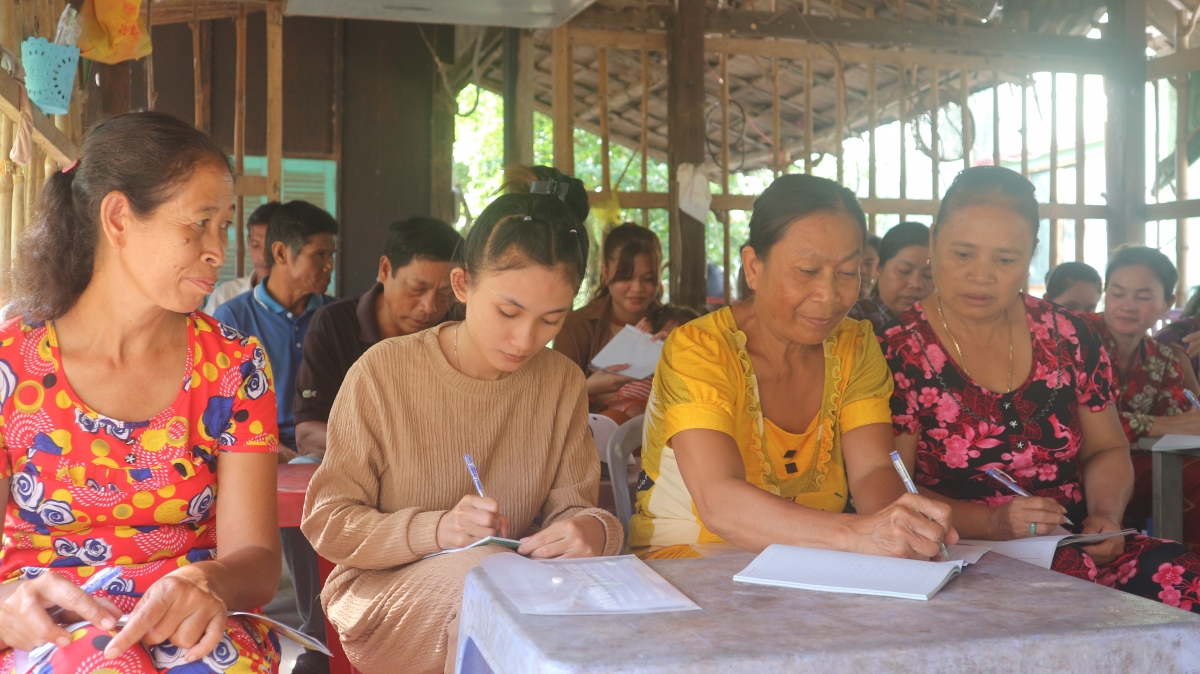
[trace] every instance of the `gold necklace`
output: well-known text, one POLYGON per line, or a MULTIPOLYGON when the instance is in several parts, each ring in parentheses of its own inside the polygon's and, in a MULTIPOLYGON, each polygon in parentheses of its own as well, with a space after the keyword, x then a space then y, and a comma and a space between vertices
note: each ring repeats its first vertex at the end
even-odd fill
MULTIPOLYGON (((950 338, 956 350, 959 360, 961 366, 968 379, 973 379, 970 374, 965 362, 959 343, 949 328, 945 319, 941 301, 939 296, 937 300, 938 311, 943 327, 950 338)), ((1013 388, 1012 384, 1013 380, 1013 360, 1014 345, 1012 335, 1011 318, 1006 309, 1006 314, 1008 330, 1009 348, 1009 356, 1007 389, 1006 393, 1011 392, 1013 388)))

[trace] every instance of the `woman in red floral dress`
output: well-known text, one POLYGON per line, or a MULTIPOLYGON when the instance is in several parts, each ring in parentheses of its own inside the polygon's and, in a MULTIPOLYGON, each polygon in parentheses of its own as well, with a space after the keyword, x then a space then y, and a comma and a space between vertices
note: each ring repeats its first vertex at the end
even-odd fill
POLYGON ((228 611, 250 611, 270 600, 279 581, 280 557, 275 501, 276 413, 269 367, 260 345, 194 310, 216 281, 233 211, 232 170, 221 148, 190 125, 163 114, 135 112, 95 124, 84 143, 81 161, 50 177, 38 205, 38 216, 22 243, 16 278, 16 317, 0 326, 0 484, 6 497, 0 599, 0 673, 25 665, 38 674, 81 672, 242 672, 260 674, 278 671, 279 645, 276 635, 257 622, 228 617, 228 611), (78 588, 104 569, 116 566, 120 571, 90 596, 78 588), (58 647, 29 656, 24 654, 50 641, 58 647), (79 620, 92 624, 69 632, 63 627, 79 620), (47 610, 57 605, 66 611, 55 619, 47 610))
MULTIPOLYGON (((1143 246, 1121 248, 1114 254, 1105 271, 1104 313, 1084 316, 1100 336, 1115 368, 1118 408, 1125 433, 1130 443, 1135 445, 1143 437, 1155 438, 1169 433, 1200 434, 1200 411, 1193 408, 1183 392, 1188 388, 1190 363, 1179 357, 1174 349, 1148 337, 1148 332, 1173 304, 1178 275, 1174 264, 1160 251, 1143 246)), ((1200 541, 1200 458, 1185 458, 1183 463, 1184 505, 1184 543, 1195 552, 1200 541)), ((1135 489, 1126 518, 1138 526, 1152 515, 1152 460, 1149 451, 1138 451, 1135 446, 1132 456, 1135 474, 1135 489)))
MULTIPOLYGON (((1049 534, 1057 525, 1083 534, 1119 531, 1133 484, 1133 472, 1116 408, 1112 366, 1097 334, 1077 314, 1021 293, 1035 247, 1039 217, 1032 184, 1013 171, 995 167, 975 167, 962 172, 945 195, 933 230, 932 267, 938 292, 913 306, 885 328, 880 339, 894 377, 892 408, 898 450, 914 471, 921 492, 952 505, 954 526, 963 538, 1006 540, 1049 534), (1009 473, 1031 497, 1017 497, 985 474, 993 466, 1009 473)), ((1141 536, 1112 537, 1090 546, 1065 546, 1056 552, 1052 569, 1174 606, 1200 612, 1200 559, 1177 543, 1141 536)))

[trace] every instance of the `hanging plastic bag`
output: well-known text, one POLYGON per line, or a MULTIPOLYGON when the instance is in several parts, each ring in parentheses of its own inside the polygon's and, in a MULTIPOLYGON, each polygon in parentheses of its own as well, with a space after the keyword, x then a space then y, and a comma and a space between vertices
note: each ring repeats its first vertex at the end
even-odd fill
POLYGON ((82 13, 83 30, 78 45, 84 58, 107 64, 113 64, 128 60, 141 58, 150 54, 152 49, 149 33, 146 28, 140 9, 143 0, 85 0, 82 13))

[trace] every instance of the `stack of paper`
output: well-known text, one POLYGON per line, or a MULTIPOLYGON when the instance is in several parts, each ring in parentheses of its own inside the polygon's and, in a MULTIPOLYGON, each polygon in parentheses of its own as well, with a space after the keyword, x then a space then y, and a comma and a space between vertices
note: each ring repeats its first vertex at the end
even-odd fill
MULTIPOLYGON (((1167 434, 1153 442, 1150 448, 1153 451, 1169 451, 1193 449, 1200 449, 1200 435, 1167 434)), ((1143 448, 1139 440, 1139 448, 1143 448)))
POLYGON ((745 569, 733 577, 740 582, 831 592, 859 594, 928 600, 958 574, 966 563, 963 559, 944 562, 922 561, 774 544, 766 549, 745 569))
POLYGON ((660 612, 699 609, 697 605, 635 556, 540 560, 531 560, 517 555, 499 554, 487 557, 480 563, 494 583, 522 613, 546 615, 598 615, 660 612))

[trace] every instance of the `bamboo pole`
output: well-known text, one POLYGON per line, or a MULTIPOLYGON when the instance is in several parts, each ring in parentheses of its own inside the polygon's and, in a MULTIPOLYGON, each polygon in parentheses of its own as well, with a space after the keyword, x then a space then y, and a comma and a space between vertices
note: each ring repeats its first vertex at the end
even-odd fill
MULTIPOLYGON (((723 53, 720 56, 720 69, 721 87, 720 91, 722 116, 721 133, 721 160, 722 194, 729 194, 729 123, 730 119, 729 106, 728 55, 723 53)), ((731 248, 730 215, 728 210, 722 210, 723 238, 723 299, 725 305, 730 305, 732 300, 731 283, 731 248)))
POLYGON ((268 199, 274 201, 281 200, 283 137, 282 131, 283 117, 283 94, 282 90, 283 64, 283 37, 282 33, 283 13, 283 3, 279 0, 271 0, 267 6, 266 34, 267 40, 267 123, 266 140, 268 199))
MULTIPOLYGON (((1059 73, 1051 72, 1051 101, 1050 148, 1049 204, 1058 204, 1058 89, 1057 82, 1059 73)), ((1062 240, 1060 221, 1056 218, 1050 218, 1049 223, 1049 250, 1050 266, 1056 266, 1062 262, 1061 246, 1062 240)))
MULTIPOLYGON (((813 171, 813 162, 812 158, 813 150, 814 120, 812 97, 812 90, 814 80, 812 70, 812 59, 806 59, 804 68, 806 80, 804 98, 805 138, 805 172, 811 175, 813 171)), ((809 6, 806 2, 806 11, 809 6)))
MULTIPOLYGON (((1076 205, 1082 205, 1086 203, 1085 190, 1086 186, 1085 176, 1086 158, 1086 143, 1084 121, 1085 98, 1084 79, 1083 74, 1076 74, 1075 123, 1076 140, 1075 145, 1076 205)), ((1086 220, 1082 218, 1075 218, 1075 261, 1084 262, 1085 248, 1086 220)))
POLYGON ((1021 128, 1020 132, 1021 140, 1021 172, 1024 177, 1028 179, 1029 175, 1028 136, 1028 108, 1027 103, 1028 83, 1029 79, 1027 75, 1022 75, 1021 86, 1021 128))
MULTIPOLYGON (((245 155, 246 55, 247 43, 246 39, 247 17, 245 4, 239 1, 236 22, 235 88, 234 151, 237 177, 243 176, 245 169, 244 159, 245 155)), ((245 264, 245 198, 240 193, 236 198, 236 208, 237 212, 235 229, 236 245, 235 275, 240 278, 246 275, 245 264)))
POLYGON ((608 82, 608 71, 607 48, 600 47, 599 52, 598 65, 599 75, 598 90, 600 125, 602 184, 602 191, 608 191, 612 189, 610 169, 610 144, 609 121, 608 82))
POLYGON ((19 240, 24 227, 26 211, 25 205, 26 195, 26 176, 27 168, 14 164, 13 181, 13 191, 11 203, 11 224, 9 234, 10 245, 9 249, 13 259, 16 257, 19 240))
POLYGON ((839 184, 844 183, 844 153, 843 149, 845 133, 845 86, 843 65, 840 59, 835 62, 835 107, 837 178, 839 184))
POLYGON ((574 67, 573 52, 569 37, 569 27, 564 25, 552 31, 552 71, 553 85, 552 100, 554 167, 569 175, 574 175, 574 67))
MULTIPOLYGON (((1189 119, 1189 108, 1190 88, 1189 75, 1179 75, 1175 80, 1177 92, 1176 131, 1176 146, 1175 150, 1176 166, 1176 201, 1184 201, 1188 199, 1188 145, 1190 128, 1189 119)), ((1176 296, 1176 307, 1182 307, 1188 299, 1188 279, 1189 225, 1187 217, 1176 220, 1176 264, 1179 275, 1176 296)), ((1176 52, 1188 49, 1188 37, 1187 32, 1188 20, 1187 11, 1181 9, 1177 12, 1176 35, 1176 52)))
POLYGON ((11 264, 13 257, 11 247, 11 233, 13 188, 12 163, 8 158, 13 143, 14 125, 6 116, 0 115, 0 292, 7 296, 11 286, 10 277, 11 264))
MULTIPOLYGON (((973 142, 974 131, 973 124, 973 119, 970 112, 970 99, 969 72, 964 68, 960 73, 960 92, 961 98, 960 105, 962 120, 962 135, 963 145, 962 150, 964 170, 972 166, 973 142)), ((959 24, 963 23, 960 16, 959 24)))
MULTIPOLYGON (((640 184, 643 194, 648 188, 648 137, 649 115, 648 107, 649 103, 649 50, 642 49, 641 56, 642 73, 641 130, 640 141, 641 179, 640 184)), ((642 212, 643 226, 650 227, 649 209, 643 207, 642 212)))
POLYGON ((782 154, 781 117, 780 90, 780 62, 777 57, 772 59, 772 140, 772 158, 771 167, 777 177, 784 172, 784 162, 782 154))
POLYGON ((935 202, 940 200, 940 164, 941 154, 939 125, 940 101, 939 72, 938 68, 932 68, 931 73, 931 90, 932 104, 930 108, 931 136, 930 144, 932 173, 931 177, 932 197, 935 202))
POLYGON ((998 71, 993 71, 993 104, 992 108, 993 114, 992 120, 993 132, 993 166, 1000 166, 1001 162, 1000 133, 999 108, 999 92, 1000 80, 998 71))
MULTIPOLYGON (((868 173, 869 185, 869 196, 872 200, 877 198, 877 169, 876 164, 877 156, 878 111, 877 88, 877 65, 872 61, 868 65, 868 111, 870 132, 869 141, 868 173)), ((870 233, 875 234, 877 230, 877 214, 873 209, 869 216, 870 233)))
MULTIPOLYGON (((904 200, 908 199, 907 186, 907 145, 908 119, 908 75, 907 66, 901 65, 899 72, 900 96, 899 100, 900 116, 900 145, 899 150, 900 164, 899 183, 900 199, 904 200)), ((902 212, 898 216, 900 221, 905 221, 906 214, 902 212)), ((904 8, 901 3, 900 8, 904 8)))

